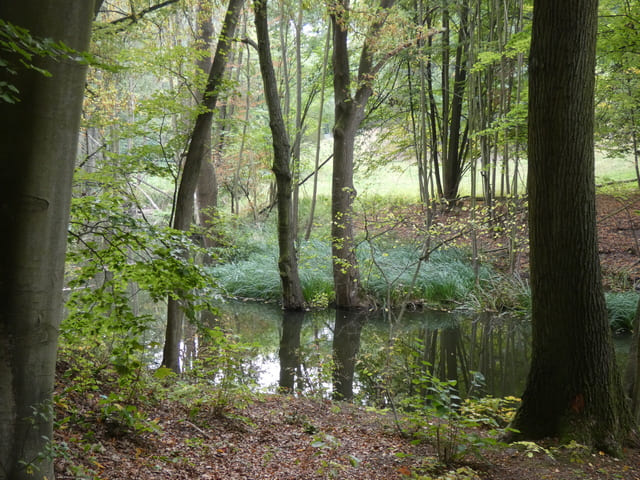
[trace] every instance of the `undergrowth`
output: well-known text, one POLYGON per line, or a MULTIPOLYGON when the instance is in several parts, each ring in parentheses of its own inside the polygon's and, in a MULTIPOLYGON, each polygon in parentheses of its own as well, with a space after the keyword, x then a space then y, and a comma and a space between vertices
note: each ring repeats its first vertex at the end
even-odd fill
MULTIPOLYGON (((413 245, 394 243, 386 246, 374 245, 362 242, 357 251, 360 267, 362 284, 366 295, 376 300, 379 305, 398 306, 406 302, 426 304, 432 306, 459 306, 473 298, 480 299, 482 295, 470 295, 481 285, 489 285, 495 275, 487 265, 480 268, 478 282, 468 254, 457 248, 442 249, 432 253, 428 261, 420 261, 420 251, 413 245)), ((230 297, 245 298, 268 301, 279 301, 281 294, 281 284, 277 266, 278 253, 276 240, 263 231, 266 236, 259 243, 259 249, 253 244, 249 252, 240 252, 236 244, 234 258, 214 266, 210 271, 223 295, 230 297)), ((305 299, 312 307, 325 307, 334 299, 333 280, 331 265, 331 247, 329 241, 312 240, 299 244, 299 272, 305 299)))

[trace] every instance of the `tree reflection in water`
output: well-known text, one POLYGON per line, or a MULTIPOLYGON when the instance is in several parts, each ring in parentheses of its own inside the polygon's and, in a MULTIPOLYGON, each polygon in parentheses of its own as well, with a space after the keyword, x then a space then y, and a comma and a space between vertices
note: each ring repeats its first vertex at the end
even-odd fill
POLYGON ((262 369, 261 386, 270 391, 279 390, 305 395, 318 395, 368 404, 384 404, 385 390, 396 395, 411 394, 416 376, 429 368, 429 373, 442 380, 455 380, 460 396, 495 396, 520 395, 524 386, 530 355, 530 324, 525 319, 487 313, 475 314, 425 311, 421 312, 405 312, 400 320, 390 320, 390 314, 330 310, 309 312, 284 313, 275 305, 229 303, 224 306, 221 321, 244 341, 260 343, 259 356, 248 360, 262 369))

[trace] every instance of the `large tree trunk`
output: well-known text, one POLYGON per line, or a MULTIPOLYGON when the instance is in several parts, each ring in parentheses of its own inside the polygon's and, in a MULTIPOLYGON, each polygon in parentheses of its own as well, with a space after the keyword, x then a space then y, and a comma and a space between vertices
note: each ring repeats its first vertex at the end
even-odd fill
MULTIPOLYGON (((210 133, 212 125, 213 111, 216 106, 219 92, 240 13, 244 0, 230 0, 228 8, 219 37, 215 54, 202 104, 206 110, 197 117, 184 165, 177 197, 173 228, 183 231, 188 231, 193 220, 194 204, 194 197, 203 159, 209 153, 205 150, 210 147, 210 133)), ((180 372, 179 357, 179 351, 182 334, 183 313, 179 305, 179 300, 172 295, 168 298, 167 323, 162 364, 176 372, 180 372)))
MULTIPOLYGON (((62 313, 62 289, 72 180, 77 144, 86 68, 68 58, 42 60, 34 57, 33 61, 51 73, 50 79, 36 71, 23 68, 14 57, 3 55, 17 74, 9 76, 7 68, 0 69, 0 80, 19 88, 19 102, 12 104, 0 100, 0 223, 3 228, 0 243, 0 283, 0 477, 13 480, 53 478, 52 458, 47 454, 52 438, 53 409, 52 403, 58 331, 62 313)), ((0 3, 0 18, 31 31, 38 38, 51 38, 83 52, 87 49, 94 8, 94 1, 25 0, 0 3)))
POLYGON ((278 263, 283 292, 282 302, 284 310, 300 310, 304 308, 304 298, 298 272, 297 255, 294 241, 296 237, 292 193, 292 175, 290 167, 291 151, 289 140, 281 110, 275 74, 271 57, 267 18, 267 0, 258 0, 254 2, 255 21, 257 34, 259 59, 267 105, 268 106, 273 145, 274 157, 272 169, 276 178, 277 190, 279 259, 278 263))
MULTIPOLYGON (((332 188, 332 223, 331 227, 334 287, 336 296, 336 307, 341 308, 358 308, 366 305, 361 289, 354 242, 353 204, 356 194, 353 183, 354 155, 355 136, 364 117, 367 102, 373 92, 372 83, 380 65, 374 66, 372 48, 371 44, 379 33, 384 23, 385 14, 381 13, 371 26, 361 52, 355 96, 351 94, 351 80, 348 45, 348 22, 349 0, 340 0, 341 8, 332 11, 331 16, 333 32, 333 43, 334 93, 335 111, 332 188)), ((393 6, 395 0, 382 0, 379 7, 383 12, 393 6)))
POLYGON ((630 418, 614 356, 601 282, 596 229, 593 131, 594 111, 593 106, 597 0, 537 0, 535 4, 530 59, 529 132, 529 170, 528 174, 533 346, 531 367, 521 405, 512 424, 520 433, 517 437, 532 439, 550 436, 566 441, 572 439, 617 455, 630 426, 630 418))

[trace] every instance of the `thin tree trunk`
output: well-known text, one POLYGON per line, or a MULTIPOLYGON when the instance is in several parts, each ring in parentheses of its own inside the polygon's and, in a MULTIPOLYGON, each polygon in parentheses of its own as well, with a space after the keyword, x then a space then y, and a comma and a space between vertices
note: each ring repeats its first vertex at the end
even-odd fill
MULTIPOLYGON (((0 478, 15 480, 54 478, 53 460, 50 456, 54 415, 52 401, 59 325, 62 317, 62 289, 73 172, 75 163, 86 68, 70 58, 33 58, 32 63, 52 74, 47 78, 39 72, 22 67, 17 58, 5 53, 2 58, 17 72, 11 76, 6 68, 0 68, 0 80, 18 88, 19 102, 11 103, 0 100, 0 220, 4 233, 0 236, 0 305, 0 459, 0 478)), ((87 50, 94 11, 94 1, 70 2, 62 0, 26 0, 19 2, 0 2, 0 18, 27 30, 38 39, 51 38, 79 51, 87 50)))
POLYGON ((277 189, 279 258, 278 263, 283 292, 282 302, 284 310, 300 310, 304 308, 305 304, 298 271, 293 214, 292 189, 292 175, 290 167, 291 150, 289 140, 280 105, 275 74, 271 57, 267 17, 267 0, 255 0, 254 5, 255 21, 258 41, 257 45, 266 101, 268 106, 273 146, 274 159, 272 169, 276 177, 277 189))
MULTIPOLYGON (((460 24, 458 44, 456 52, 453 94, 451 101, 451 116, 449 128, 447 153, 443 160, 444 197, 450 204, 454 204, 457 200, 462 171, 463 154, 465 150, 465 140, 462 134, 463 103, 466 84, 467 63, 466 54, 468 47, 468 0, 464 0, 460 8, 460 24)), ((442 125, 446 127, 446 118, 442 125)))
POLYGON ((331 27, 329 26, 326 37, 322 69, 320 88, 320 106, 319 108, 316 141, 315 162, 313 177, 313 190, 310 208, 309 218, 305 235, 305 240, 309 240, 313 225, 317 198, 318 182, 318 174, 320 167, 320 156, 322 133, 323 117, 325 94, 325 84, 331 37, 331 27))
MULTIPOLYGON (((212 125, 213 111, 215 109, 229 53, 240 13, 244 0, 230 0, 228 8, 220 34, 205 93, 202 102, 205 111, 198 116, 192 133, 179 187, 173 224, 174 230, 188 231, 193 220, 194 204, 194 195, 200 173, 203 158, 207 155, 206 148, 212 125)), ((168 297, 167 324, 162 364, 176 372, 180 372, 179 351, 182 334, 183 315, 177 299, 174 295, 168 297)))
POLYGON ((291 164, 293 187, 293 204, 292 227, 296 241, 298 237, 299 209, 299 187, 301 156, 301 144, 303 131, 303 127, 302 80, 302 62, 301 51, 302 39, 303 17, 303 9, 302 0, 298 0, 298 5, 297 18, 295 24, 296 38, 295 47, 296 69, 296 85, 295 90, 296 94, 295 133, 291 164))

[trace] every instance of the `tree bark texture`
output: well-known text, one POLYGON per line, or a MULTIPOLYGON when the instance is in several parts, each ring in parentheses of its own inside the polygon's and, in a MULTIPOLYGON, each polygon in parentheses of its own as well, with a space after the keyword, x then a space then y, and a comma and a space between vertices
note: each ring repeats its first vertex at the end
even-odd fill
MULTIPOLYGON (((16 75, 9 75, 6 69, 0 69, 0 79, 19 88, 19 102, 13 104, 0 102, 0 221, 4 232, 0 237, 0 379, 0 478, 13 480, 53 478, 52 460, 46 453, 52 439, 52 398, 59 324, 62 316, 62 290, 72 181, 85 79, 86 67, 68 58, 33 58, 33 63, 51 73, 51 78, 15 63, 16 75)), ((87 50, 94 10, 94 1, 25 0, 0 3, 0 18, 27 29, 37 38, 52 38, 80 51, 87 50)), ((10 63, 17 59, 4 55, 10 63)))
POLYGON ((530 59, 529 144, 529 170, 528 175, 533 347, 531 367, 521 405, 512 424, 520 433, 517 437, 532 439, 553 436, 565 441, 572 439, 616 455, 630 426, 630 418, 614 357, 601 282, 596 230, 593 129, 597 0, 574 0, 563 2, 552 0, 535 0, 530 59))
MULTIPOLYGON (((218 97, 232 42, 244 0, 230 0, 218 41, 214 58, 209 75, 207 86, 202 101, 202 105, 205 109, 197 118, 192 134, 183 169, 178 192, 173 227, 177 230, 188 231, 193 220, 194 206, 194 196, 200 174, 203 158, 208 155, 207 149, 210 145, 213 111, 216 107, 218 97)), ((180 371, 179 357, 182 334, 183 313, 179 305, 179 300, 172 296, 168 296, 167 323, 162 364, 176 372, 180 371)))
POLYGON ((292 182, 292 174, 290 166, 291 158, 291 149, 289 139, 281 110, 276 78, 271 56, 267 17, 267 0, 256 0, 254 4, 255 21, 257 34, 259 60, 267 106, 268 106, 274 156, 272 168, 276 178, 278 217, 279 271, 282 287, 282 302, 284 310, 300 310, 304 308, 305 304, 298 271, 297 254, 295 244, 296 235, 294 218, 292 182))
MULTIPOLYGON (((366 104, 373 92, 372 82, 376 72, 370 44, 383 26, 385 16, 381 13, 376 21, 370 27, 361 52, 357 80, 356 92, 352 96, 348 44, 348 22, 349 0, 342 0, 331 15, 333 38, 334 98, 335 106, 332 190, 332 221, 331 228, 334 286, 336 298, 335 303, 338 308, 358 308, 366 305, 361 288, 354 242, 353 204, 356 194, 353 182, 355 137, 365 115, 366 104)), ((379 7, 383 11, 392 7, 395 0, 382 0, 379 7)))

